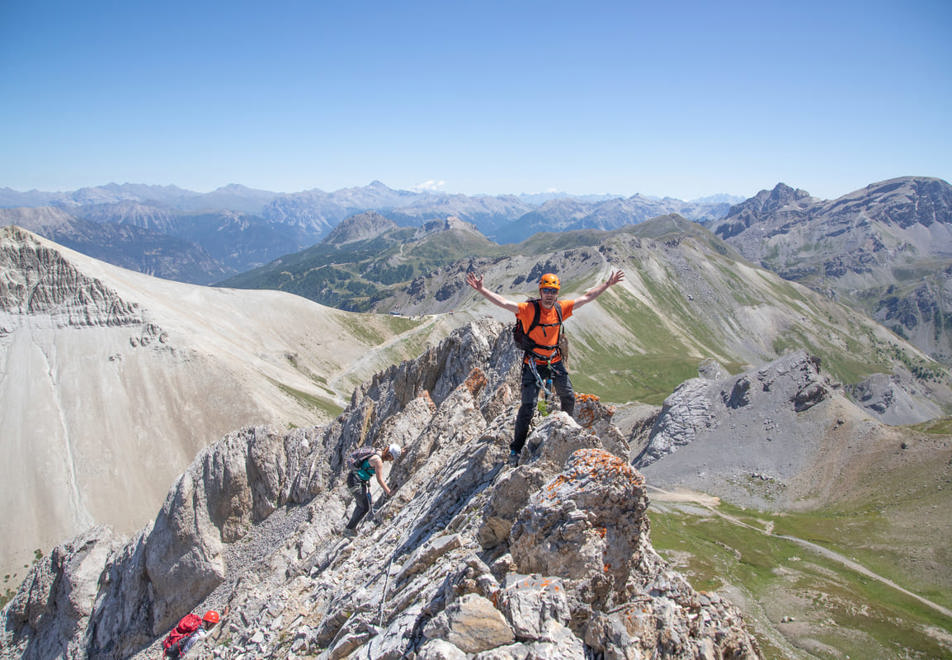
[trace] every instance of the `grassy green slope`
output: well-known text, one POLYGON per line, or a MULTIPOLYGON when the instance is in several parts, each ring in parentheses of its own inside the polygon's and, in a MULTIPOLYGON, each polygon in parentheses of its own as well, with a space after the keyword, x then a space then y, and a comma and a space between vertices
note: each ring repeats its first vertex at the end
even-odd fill
POLYGON ((885 428, 879 439, 863 438, 864 446, 836 474, 836 487, 822 506, 809 511, 769 512, 740 508, 700 494, 650 492, 653 546, 687 576, 697 589, 721 591, 737 601, 769 657, 952 658, 952 528, 948 516, 952 501, 952 420, 947 418, 916 426, 885 428))
MULTIPOLYGON (((778 531, 805 527, 835 536, 843 519, 819 513, 782 518, 720 504, 719 512, 748 524, 748 528, 697 507, 664 507, 650 511, 652 544, 687 577, 696 589, 724 591, 740 603, 748 622, 768 657, 841 657, 864 658, 906 657, 933 658, 952 657, 952 620, 917 599, 796 542, 776 535, 778 531), (766 533, 773 524, 774 534, 766 533)), ((927 592, 921 595, 934 597, 941 594, 927 592)))

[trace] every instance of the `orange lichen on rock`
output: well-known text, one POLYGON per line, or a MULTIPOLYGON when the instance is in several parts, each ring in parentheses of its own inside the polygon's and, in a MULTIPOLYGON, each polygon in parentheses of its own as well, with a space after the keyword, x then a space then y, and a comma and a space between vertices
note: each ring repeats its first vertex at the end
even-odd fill
POLYGON ((541 494, 543 498, 550 501, 564 497, 571 491, 582 491, 596 485, 620 479, 631 487, 637 488, 644 485, 644 478, 641 474, 622 459, 603 450, 591 448, 578 450, 572 454, 569 467, 546 485, 541 494))
POLYGON ((644 477, 622 459, 608 452, 597 449, 580 449, 572 455, 574 471, 585 471, 590 478, 607 478, 622 477, 631 481, 638 485, 644 485, 644 477))
POLYGON ((591 428, 599 419, 610 418, 615 414, 615 408, 612 406, 606 406, 600 402, 600 398, 596 395, 575 393, 576 405, 574 415, 575 419, 585 428, 591 428))
POLYGON ((550 588, 554 591, 559 591, 560 589, 559 583, 551 578, 541 578, 527 577, 515 584, 515 588, 521 590, 530 589, 534 590, 537 589, 543 591, 550 588))
POLYGON ((475 398, 488 382, 486 377, 482 370, 477 367, 472 369, 464 384, 475 398))

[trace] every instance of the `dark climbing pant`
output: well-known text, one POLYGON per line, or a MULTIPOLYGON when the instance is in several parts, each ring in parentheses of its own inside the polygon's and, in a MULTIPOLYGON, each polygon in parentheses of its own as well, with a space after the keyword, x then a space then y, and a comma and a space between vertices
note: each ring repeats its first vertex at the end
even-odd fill
POLYGON ((372 500, 368 483, 360 479, 351 471, 347 477, 346 484, 348 489, 354 497, 355 501, 355 509, 350 520, 345 527, 348 529, 355 529, 359 523, 371 508, 372 504, 372 500))
MULTIPOLYGON (((520 453, 525 443, 531 421, 537 405, 538 396, 541 388, 529 365, 524 362, 522 370, 522 398, 515 424, 514 438, 510 446, 512 451, 520 453)), ((561 409, 570 415, 574 414, 574 407, 575 401, 573 388, 562 360, 551 365, 536 365, 539 376, 544 383, 551 377, 552 383, 560 401, 561 409)))

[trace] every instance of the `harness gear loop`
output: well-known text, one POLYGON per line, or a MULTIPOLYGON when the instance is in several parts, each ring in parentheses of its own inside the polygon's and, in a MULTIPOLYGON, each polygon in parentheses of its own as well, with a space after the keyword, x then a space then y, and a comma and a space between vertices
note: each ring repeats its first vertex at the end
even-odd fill
POLYGON ((543 396, 543 400, 538 405, 539 410, 544 416, 548 414, 548 404, 551 396, 554 400, 554 394, 552 390, 552 374, 551 369, 552 363, 551 359, 546 359, 546 365, 549 369, 547 378, 544 382, 537 369, 536 360, 530 358, 528 362, 530 370, 534 376, 543 396))

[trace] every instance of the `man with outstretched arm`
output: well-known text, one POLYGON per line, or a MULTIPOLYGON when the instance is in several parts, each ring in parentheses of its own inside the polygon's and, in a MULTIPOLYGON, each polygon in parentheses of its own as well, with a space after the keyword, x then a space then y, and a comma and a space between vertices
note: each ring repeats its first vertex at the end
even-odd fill
POLYGON ((606 290, 624 279, 623 270, 612 271, 607 280, 588 290, 581 296, 573 300, 559 301, 560 281, 557 275, 548 272, 539 279, 539 319, 535 321, 536 303, 531 301, 516 303, 484 287, 482 275, 471 272, 467 273, 466 283, 492 303, 515 314, 534 347, 532 351, 526 351, 522 368, 521 404, 516 419, 514 437, 510 447, 510 461, 517 461, 526 439, 542 382, 550 379, 559 397, 562 410, 571 415, 574 411, 574 392, 558 346, 562 321, 572 315, 575 310, 592 301, 606 290))

